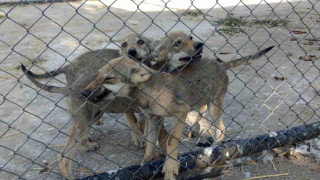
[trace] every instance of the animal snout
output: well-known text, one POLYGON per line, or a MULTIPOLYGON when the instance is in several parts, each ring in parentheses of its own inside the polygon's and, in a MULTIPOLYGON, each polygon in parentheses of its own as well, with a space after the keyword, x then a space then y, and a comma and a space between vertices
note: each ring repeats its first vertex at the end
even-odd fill
POLYGON ((203 47, 203 43, 201 42, 196 42, 194 45, 195 50, 197 51, 202 50, 203 47))
POLYGON ((138 54, 137 53, 136 49, 132 48, 131 47, 128 51, 128 54, 133 57, 134 57, 138 54))
POLYGON ((90 96, 91 92, 91 90, 90 89, 86 89, 82 91, 81 94, 83 96, 87 98, 90 96))

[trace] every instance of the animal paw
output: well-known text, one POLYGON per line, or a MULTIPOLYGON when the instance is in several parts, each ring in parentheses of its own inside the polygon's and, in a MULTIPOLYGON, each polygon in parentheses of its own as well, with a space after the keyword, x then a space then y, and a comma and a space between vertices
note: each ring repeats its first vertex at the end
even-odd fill
POLYGON ((145 145, 144 144, 143 138, 142 134, 136 133, 137 132, 132 132, 132 138, 136 146, 141 147, 139 148, 144 148, 145 145))
POLYGON ((165 178, 163 179, 175 180, 175 175, 178 175, 179 171, 179 166, 177 161, 173 159, 169 158, 171 159, 167 159, 163 167, 163 168, 162 172, 165 173, 165 178))
POLYGON ((104 124, 102 120, 100 119, 94 122, 94 124, 98 126, 102 126, 104 124))
POLYGON ((72 174, 71 168, 71 164, 70 160, 68 160, 64 158, 63 158, 61 154, 58 154, 58 157, 57 157, 59 165, 61 171, 61 175, 62 174, 64 178, 70 179, 74 179, 73 175, 72 174))
POLYGON ((191 138, 198 137, 199 137, 199 134, 195 131, 190 129, 186 132, 185 136, 191 139, 191 138))
POLYGON ((141 163, 143 163, 148 162, 153 160, 153 154, 148 156, 147 157, 145 153, 143 159, 141 163))

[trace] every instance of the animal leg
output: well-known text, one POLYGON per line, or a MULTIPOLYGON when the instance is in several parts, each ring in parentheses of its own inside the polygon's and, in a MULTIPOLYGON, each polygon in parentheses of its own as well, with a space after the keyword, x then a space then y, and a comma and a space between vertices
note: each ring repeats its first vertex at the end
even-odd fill
POLYGON ((92 114, 93 110, 91 105, 85 104, 80 108, 78 110, 79 104, 83 103, 83 101, 79 101, 73 98, 67 99, 69 111, 68 113, 71 120, 70 126, 68 130, 68 138, 66 143, 63 149, 58 156, 58 160, 62 175, 69 179, 73 179, 72 170, 71 171, 72 165, 72 159, 76 151, 78 150, 79 144, 84 145, 89 145, 95 149, 98 147, 98 143, 90 143, 87 138, 88 136, 90 120, 92 120, 92 114))
POLYGON ((209 113, 215 125, 216 129, 215 133, 216 139, 217 144, 219 144, 223 141, 225 132, 225 127, 223 123, 222 116, 222 105, 225 93, 219 96, 219 97, 215 99, 215 103, 212 103, 210 107, 209 108, 209 113))
POLYGON ((187 117, 187 113, 183 114, 185 115, 181 115, 177 117, 173 117, 174 122, 173 124, 173 128, 169 137, 167 141, 167 156, 162 172, 165 173, 165 179, 171 179, 169 180, 175 179, 175 175, 178 175, 179 171, 179 167, 177 159, 178 149, 179 141, 182 135, 183 128, 187 117))
POLYGON ((191 126, 189 131, 187 132, 187 136, 190 138, 199 136, 204 133, 203 132, 204 126, 203 128, 204 121, 207 121, 203 118, 205 117, 205 112, 207 109, 207 105, 204 105, 197 110, 199 111, 193 111, 189 112, 187 117, 187 121, 189 125, 190 126, 191 126))
POLYGON ((138 147, 143 148, 143 132, 141 132, 140 128, 139 128, 137 119, 133 111, 132 113, 131 111, 126 113, 126 117, 130 128, 131 130, 132 136, 133 142, 134 140, 135 145, 140 146, 138 147))
POLYGON ((159 145, 162 149, 162 150, 166 151, 167 145, 168 134, 166 130, 165 129, 164 123, 162 123, 160 130, 159 137, 158 139, 159 145))
POLYGON ((146 147, 143 159, 143 162, 152 160, 154 151, 155 151, 156 143, 159 136, 160 128, 160 124, 164 123, 163 122, 163 118, 158 116, 151 116, 147 121, 147 131, 144 133, 147 133, 147 140, 146 147))
MULTIPOLYGON (((91 138, 85 136, 88 136, 89 129, 85 131, 82 138, 79 139, 80 143, 80 144, 84 149, 87 152, 96 150, 101 147, 100 146, 98 143, 91 140, 89 139, 91 138)), ((96 116, 92 118, 94 122, 98 122, 95 120, 97 119, 102 122, 101 118, 103 114, 100 113, 102 112, 98 112, 97 116, 96 116)), ((88 123, 87 127, 88 126, 89 128, 89 122, 86 121, 89 119, 86 119, 80 118, 81 122, 85 121, 84 124, 88 123)), ((88 113, 90 112, 86 111, 88 109, 83 109, 85 110, 79 111, 82 113, 88 112, 88 113)), ((90 118, 89 116, 88 118, 90 118)))
POLYGON ((63 176, 69 179, 74 179, 73 177, 71 167, 72 169, 72 161, 71 161, 75 153, 77 149, 78 151, 79 142, 74 141, 76 139, 81 142, 85 142, 87 138, 88 130, 87 130, 89 123, 85 124, 73 119, 69 128, 68 133, 69 136, 67 141, 63 149, 58 156, 58 160, 61 172, 63 176))

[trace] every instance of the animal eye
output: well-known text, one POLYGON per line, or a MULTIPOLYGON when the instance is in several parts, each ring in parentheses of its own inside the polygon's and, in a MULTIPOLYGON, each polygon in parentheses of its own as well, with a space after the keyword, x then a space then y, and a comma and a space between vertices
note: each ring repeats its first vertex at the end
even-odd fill
POLYGON ((121 46, 124 48, 128 47, 127 46, 127 42, 124 42, 124 44, 123 42, 121 46))
POLYGON ((181 42, 183 41, 179 40, 175 42, 174 45, 175 46, 179 46, 183 43, 181 42))
POLYGON ((190 36, 190 40, 193 40, 193 38, 194 37, 190 36))
POLYGON ((136 42, 140 45, 143 45, 144 43, 144 41, 143 40, 139 40, 136 42))

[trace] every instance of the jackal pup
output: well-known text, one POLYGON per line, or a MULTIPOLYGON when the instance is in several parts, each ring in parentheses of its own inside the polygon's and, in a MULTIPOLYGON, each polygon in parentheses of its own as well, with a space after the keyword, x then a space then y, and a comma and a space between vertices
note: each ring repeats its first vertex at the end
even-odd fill
MULTIPOLYGON (((204 59, 200 60, 201 56, 196 42, 191 39, 186 35, 181 38, 182 32, 168 33, 168 37, 163 40, 164 47, 156 48, 167 63, 168 60, 173 67, 178 68, 187 64, 182 62, 196 60, 198 63, 191 63, 179 71, 174 71, 170 74, 156 71, 144 65, 141 65, 125 57, 113 59, 99 70, 96 80, 92 82, 83 90, 87 92, 91 92, 91 98, 96 98, 94 92, 101 91, 106 95, 102 98, 111 99, 118 97, 124 97, 132 100, 132 106, 141 110, 147 118, 147 134, 147 145, 143 160, 147 161, 151 159, 159 133, 160 127, 155 124, 161 123, 162 117, 171 117, 173 120, 173 127, 167 142, 167 158, 162 170, 165 174, 165 179, 174 179, 178 172, 179 167, 177 160, 178 147, 184 125, 189 111, 194 109, 203 111, 204 107, 209 106, 208 110, 213 122, 216 124, 216 139, 219 144, 223 140, 225 128, 222 119, 222 105, 229 81, 228 77, 226 72, 228 68, 247 63, 251 60, 256 59, 260 57, 272 48, 272 46, 256 54, 226 63, 220 60, 204 59)), ((157 62, 164 63, 158 59, 157 62)))
POLYGON ((79 143, 74 142, 76 138, 80 143, 88 151, 95 149, 100 146, 97 143, 88 141, 87 137, 89 124, 100 119, 103 113, 126 113, 128 124, 132 132, 132 138, 135 144, 143 147, 142 138, 144 127, 144 122, 142 121, 139 127, 136 116, 134 115, 135 110, 129 107, 130 102, 125 98, 118 98, 111 102, 108 100, 103 100, 95 101, 95 104, 86 101, 80 93, 86 86, 96 78, 98 69, 110 60, 118 57, 121 55, 125 55, 136 61, 141 61, 148 57, 153 48, 151 40, 143 36, 139 36, 135 34, 128 34, 121 43, 121 50, 109 49, 102 49, 85 53, 81 55, 67 65, 57 70, 42 74, 36 74, 30 71, 23 65, 20 67, 29 80, 38 87, 46 91, 53 93, 59 93, 64 94, 67 98, 67 106, 69 118, 72 119, 70 127, 68 131, 69 136, 67 142, 58 158, 61 171, 63 176, 72 179, 71 160, 78 147, 79 143), (66 76, 67 86, 63 87, 50 86, 41 83, 36 79, 52 78, 60 74, 65 74, 66 76))

